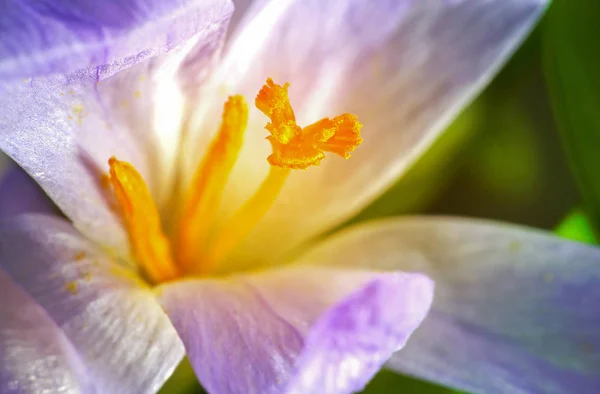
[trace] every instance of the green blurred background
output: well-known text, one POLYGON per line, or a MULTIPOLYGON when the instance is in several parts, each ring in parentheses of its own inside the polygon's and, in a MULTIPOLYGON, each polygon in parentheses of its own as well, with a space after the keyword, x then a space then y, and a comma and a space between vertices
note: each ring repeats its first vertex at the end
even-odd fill
MULTIPOLYGON (((587 243, 594 243, 600 228, 600 157, 600 49, 600 0, 555 0, 546 15, 527 41, 488 88, 455 122, 425 156, 401 181, 352 221, 409 213, 424 213, 488 218, 523 224, 556 231, 559 235, 587 243)), ((364 392, 370 394, 401 393, 451 393, 451 390, 382 370, 364 392)), ((189 364, 184 362, 162 390, 161 394, 202 393, 189 364)))

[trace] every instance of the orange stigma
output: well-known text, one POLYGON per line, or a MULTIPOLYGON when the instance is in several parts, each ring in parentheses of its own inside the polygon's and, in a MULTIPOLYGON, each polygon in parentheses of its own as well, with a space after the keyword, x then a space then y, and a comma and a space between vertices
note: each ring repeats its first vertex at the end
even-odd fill
POLYGON ((241 151, 249 117, 248 107, 242 96, 230 96, 223 108, 221 125, 183 195, 172 239, 168 239, 162 229, 159 211, 143 178, 132 165, 112 157, 109 161, 110 173, 108 180, 113 189, 129 236, 133 254, 138 264, 153 283, 169 281, 184 275, 205 275, 215 271, 246 238, 267 213, 279 195, 292 169, 304 169, 320 163, 325 157, 325 152, 333 153, 347 159, 361 142, 360 131, 362 127, 354 114, 342 114, 331 119, 326 118, 303 128, 298 125, 288 95, 289 84, 277 85, 269 77, 255 99, 256 107, 271 120, 265 127, 270 134, 267 138, 273 149, 267 160, 271 166, 268 174, 256 191, 245 203, 219 226, 215 225, 224 190, 241 151), (174 246, 172 255, 171 241, 174 246))
POLYGON ((350 155, 362 141, 360 134, 362 126, 354 114, 342 114, 332 119, 326 118, 303 128, 297 125, 294 112, 289 101, 288 92, 289 84, 279 85, 269 78, 256 97, 255 102, 257 108, 272 120, 265 127, 271 134, 268 138, 272 146, 273 152, 267 159, 271 165, 284 168, 295 169, 305 169, 313 165, 318 165, 325 157, 324 152, 330 152, 341 156, 347 159, 350 155))
POLYGON ((326 118, 304 128, 297 125, 294 112, 289 101, 288 92, 289 83, 282 86, 275 83, 269 78, 255 99, 255 106, 272 121, 264 127, 271 133, 267 138, 272 146, 272 154, 266 159, 272 167, 269 173, 256 192, 221 228, 218 234, 213 240, 207 262, 212 270, 238 245, 246 238, 268 211, 275 201, 292 169, 304 169, 320 163, 325 157, 324 151, 334 153, 347 159, 362 141, 360 134, 362 126, 354 114, 342 114, 332 119, 326 118))

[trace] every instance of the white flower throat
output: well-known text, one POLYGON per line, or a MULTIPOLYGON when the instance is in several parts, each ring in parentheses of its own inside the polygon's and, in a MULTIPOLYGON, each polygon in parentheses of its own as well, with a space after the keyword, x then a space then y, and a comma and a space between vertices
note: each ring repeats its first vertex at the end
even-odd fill
POLYGON ((355 115, 346 113, 330 119, 326 118, 303 128, 298 125, 288 97, 288 83, 282 86, 275 83, 269 78, 255 99, 255 106, 271 120, 266 127, 270 134, 266 139, 272 144, 272 153, 267 159, 272 168, 255 193, 220 228, 214 228, 214 216, 221 201, 224 188, 242 147, 248 120, 248 108, 244 97, 238 95, 230 97, 224 106, 221 126, 205 155, 184 195, 184 200, 175 235, 170 240, 163 232, 157 207, 143 178, 131 164, 113 157, 109 159, 110 179, 131 244, 133 256, 151 282, 158 283, 169 281, 185 275, 207 275, 226 259, 229 254, 252 230, 273 204, 291 171, 317 165, 325 158, 324 152, 332 152, 347 159, 361 142, 360 131, 362 127, 355 115))

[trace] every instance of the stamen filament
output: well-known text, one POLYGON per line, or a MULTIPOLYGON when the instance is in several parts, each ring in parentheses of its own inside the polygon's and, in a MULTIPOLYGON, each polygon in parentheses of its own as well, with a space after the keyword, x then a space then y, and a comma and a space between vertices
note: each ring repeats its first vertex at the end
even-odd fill
POLYGON ((192 270, 194 264, 198 263, 199 257, 207 238, 219 206, 226 183, 233 168, 243 143, 243 137, 248 123, 248 108, 243 96, 231 96, 224 106, 221 127, 197 170, 186 194, 182 214, 182 220, 179 226, 177 254, 177 261, 181 269, 185 272, 192 270))
POLYGON ((159 283, 178 278, 183 274, 205 275, 216 269, 251 233, 277 199, 292 169, 306 169, 319 164, 325 157, 325 152, 333 153, 347 159, 362 141, 360 134, 362 126, 355 115, 348 113, 324 119, 305 127, 298 126, 288 95, 289 84, 279 85, 269 78, 255 99, 255 106, 271 120, 265 127, 270 134, 267 138, 273 149, 267 160, 271 166, 268 174, 255 193, 221 226, 214 231, 214 226, 224 190, 242 147, 244 134, 248 124, 248 108, 243 96, 231 96, 224 106, 221 126, 194 175, 189 187, 185 193, 175 234, 176 260, 172 256, 170 243, 162 230, 159 213, 149 190, 142 177, 132 165, 112 157, 109 161, 110 171, 110 180, 126 226, 129 234, 133 254, 150 281, 159 283))
POLYGON ((141 176, 131 164, 112 157, 109 159, 110 173, 110 181, 112 185, 126 225, 135 258, 150 280, 156 283, 164 282, 177 278, 180 274, 172 259, 170 245, 162 230, 159 213, 147 185, 141 176))
POLYGON ((355 115, 347 113, 337 116, 332 119, 326 118, 304 128, 300 127, 296 122, 295 115, 288 96, 289 84, 279 85, 269 78, 256 97, 255 106, 271 120, 265 127, 270 134, 266 139, 272 144, 272 153, 267 159, 271 167, 268 175, 257 191, 219 230, 209 245, 209 252, 199 269, 199 274, 205 274, 213 270, 247 237, 273 204, 280 193, 286 180, 292 169, 306 169, 319 164, 325 157, 324 152, 331 152, 348 159, 350 155, 362 141, 360 134, 362 126, 355 115))
POLYGON ((288 169, 271 166, 268 175, 259 187, 255 194, 247 200, 231 218, 219 229, 218 236, 213 240, 207 262, 201 266, 202 273, 214 270, 218 264, 226 258, 233 249, 247 237, 257 224, 264 216, 273 204, 281 191, 290 172, 288 169))

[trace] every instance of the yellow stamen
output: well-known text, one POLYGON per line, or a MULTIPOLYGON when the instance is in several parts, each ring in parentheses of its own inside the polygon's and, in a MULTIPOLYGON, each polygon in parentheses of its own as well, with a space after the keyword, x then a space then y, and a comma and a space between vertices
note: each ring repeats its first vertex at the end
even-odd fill
POLYGON ((267 138, 272 146, 273 152, 267 159, 272 166, 270 172, 257 191, 222 227, 211 245, 211 249, 202 271, 206 272, 214 268, 240 243, 245 239, 270 208, 282 189, 291 169, 305 169, 313 165, 318 165, 325 156, 324 152, 334 153, 347 159, 361 142, 360 131, 362 126, 354 114, 342 114, 331 119, 326 118, 304 128, 297 125, 294 112, 289 101, 288 92, 289 84, 281 85, 276 84, 269 78, 256 97, 255 104, 258 109, 270 118, 271 122, 264 127, 271 133, 267 138))
POLYGON ((193 180, 185 196, 184 206, 178 236, 177 258, 180 268, 184 271, 192 270, 192 265, 197 262, 207 237, 222 196, 223 190, 235 163, 243 142, 243 137, 248 121, 248 110, 247 105, 243 97, 238 95, 229 98, 224 107, 221 127, 196 172, 193 180))
POLYGON ((169 241, 162 232, 159 214, 156 206, 148 188, 142 177, 130 163, 119 161, 114 156, 109 159, 110 173, 110 180, 128 232, 134 255, 138 263, 144 270, 150 280, 156 283, 172 280, 178 277, 179 273, 172 259, 169 241))
POLYGON ((176 264, 172 257, 170 243, 162 231, 158 210, 142 177, 132 165, 112 157, 109 161, 110 173, 107 184, 112 186, 130 237, 133 252, 137 261, 152 282, 158 283, 171 280, 186 274, 205 274, 213 270, 248 236, 274 203, 292 169, 303 169, 320 163, 327 151, 348 158, 353 150, 361 143, 360 132, 362 126, 353 114, 342 114, 331 119, 326 118, 304 128, 298 126, 287 92, 289 84, 279 86, 269 79, 256 97, 256 107, 272 120, 265 126, 270 134, 267 138, 272 146, 272 153, 267 159, 271 166, 269 173, 254 195, 249 199, 213 234, 213 227, 224 189, 242 147, 244 134, 248 123, 248 109, 243 96, 231 96, 224 106, 221 126, 196 172, 189 188, 185 193, 176 234, 177 255, 176 264))
POLYGON ((271 167, 269 173, 255 194, 220 228, 219 235, 211 245, 211 250, 207 260, 208 264, 202 267, 202 274, 213 269, 215 264, 223 260, 253 229, 258 222, 267 212, 274 202, 282 188, 291 170, 275 167, 271 167))

